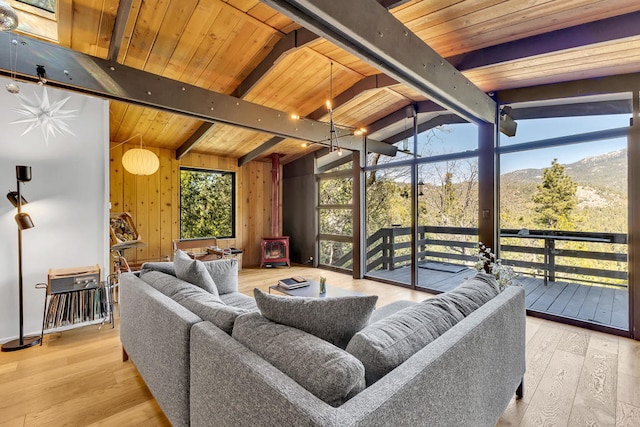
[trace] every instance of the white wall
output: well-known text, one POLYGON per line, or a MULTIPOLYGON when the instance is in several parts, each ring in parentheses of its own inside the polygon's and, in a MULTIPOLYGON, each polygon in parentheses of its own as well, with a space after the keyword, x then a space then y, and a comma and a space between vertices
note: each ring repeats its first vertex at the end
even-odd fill
MULTIPOLYGON (((32 180, 21 185, 22 194, 30 203, 23 208, 32 218, 36 228, 23 231, 24 315, 24 334, 39 334, 41 329, 45 291, 35 289, 35 283, 46 283, 49 269, 76 267, 99 264, 103 280, 109 269, 108 218, 108 168, 109 112, 108 101, 46 87, 52 102, 72 96, 63 108, 67 110, 76 110, 76 117, 67 121, 75 135, 64 134, 49 138, 46 145, 40 126, 21 136, 28 124, 11 124, 16 120, 24 117, 14 110, 20 107, 20 99, 4 89, 9 80, 0 78, 0 281, 0 343, 16 338, 19 334, 17 228, 14 218, 16 210, 5 197, 7 192, 16 190, 15 165, 32 166, 32 180)), ((35 100, 34 93, 42 94, 42 88, 34 84, 19 83, 22 95, 35 100)))

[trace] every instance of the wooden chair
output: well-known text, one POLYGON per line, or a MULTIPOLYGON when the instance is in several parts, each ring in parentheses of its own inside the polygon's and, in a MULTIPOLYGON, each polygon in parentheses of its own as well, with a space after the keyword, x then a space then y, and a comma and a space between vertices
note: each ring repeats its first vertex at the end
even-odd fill
POLYGON ((217 248, 217 238, 207 238, 205 239, 195 239, 181 240, 179 239, 173 240, 173 246, 174 252, 179 249, 185 251, 190 256, 195 259, 198 259, 204 261, 214 259, 221 259, 220 255, 216 253, 212 253, 211 249, 217 248))

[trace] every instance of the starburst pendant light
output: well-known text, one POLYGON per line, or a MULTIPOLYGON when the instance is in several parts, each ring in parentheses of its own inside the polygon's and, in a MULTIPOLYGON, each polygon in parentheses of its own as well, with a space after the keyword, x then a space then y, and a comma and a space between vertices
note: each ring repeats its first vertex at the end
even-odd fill
POLYGON ((24 135, 36 127, 40 126, 46 144, 48 145, 49 137, 58 135, 67 134, 75 135, 66 122, 66 120, 76 117, 73 113, 77 110, 65 110, 62 108, 71 97, 68 97, 58 101, 50 102, 46 87, 43 87, 42 98, 35 93, 35 101, 30 100, 20 93, 15 94, 22 102, 21 107, 14 110, 27 118, 12 121, 12 124, 30 123, 21 135, 24 135))
POLYGON ((131 149, 125 152, 122 158, 122 163, 125 170, 134 175, 152 175, 159 169, 159 160, 155 153, 149 150, 142 148, 142 140, 141 135, 137 135, 140 139, 140 148, 131 149))
POLYGON ((0 0, 0 31, 5 32, 11 31, 17 28, 19 23, 17 13, 7 2, 0 0))

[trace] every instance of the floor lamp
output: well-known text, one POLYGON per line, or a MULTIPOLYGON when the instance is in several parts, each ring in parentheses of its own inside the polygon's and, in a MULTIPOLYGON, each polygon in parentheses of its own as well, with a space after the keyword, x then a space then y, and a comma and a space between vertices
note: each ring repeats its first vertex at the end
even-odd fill
POLYGON ((18 212, 15 217, 18 227, 18 265, 19 279, 18 283, 19 287, 19 338, 8 342, 2 345, 1 349, 3 352, 24 349, 38 344, 42 341, 40 336, 32 337, 24 337, 23 317, 23 282, 22 259, 22 231, 34 227, 34 223, 29 215, 22 211, 22 205, 28 202, 22 197, 20 189, 21 183, 27 182, 31 180, 31 166, 16 166, 17 191, 8 193, 7 197, 12 204, 17 208, 18 212))

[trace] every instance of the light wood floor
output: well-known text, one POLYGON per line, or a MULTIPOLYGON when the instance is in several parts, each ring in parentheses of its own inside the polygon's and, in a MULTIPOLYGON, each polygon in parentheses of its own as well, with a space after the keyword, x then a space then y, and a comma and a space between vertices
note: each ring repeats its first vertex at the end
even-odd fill
MULTIPOLYGON (((147 389, 131 362, 122 363, 118 328, 88 326, 45 337, 45 345, 11 353, 0 353, 0 426, 164 426, 169 424, 147 389)), ((613 426, 640 426, 640 342, 555 323, 535 318, 527 318, 527 369, 524 399, 510 404, 498 425, 613 426)), ((240 272, 241 291, 250 294, 255 286, 265 290, 279 278, 299 274, 318 281, 320 275, 327 276, 327 283, 379 296, 379 306, 398 299, 422 300, 430 296, 425 293, 365 280, 354 280, 342 274, 302 267, 285 268, 245 269, 240 272)))

